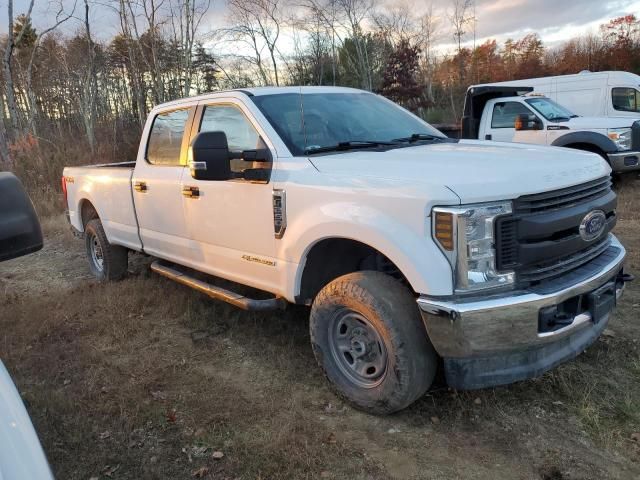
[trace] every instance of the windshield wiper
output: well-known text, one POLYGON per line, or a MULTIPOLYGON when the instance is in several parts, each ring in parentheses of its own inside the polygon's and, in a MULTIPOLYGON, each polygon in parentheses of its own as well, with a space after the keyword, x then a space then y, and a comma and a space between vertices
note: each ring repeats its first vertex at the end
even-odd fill
POLYGON ((407 137, 403 137, 392 140, 394 142, 404 142, 413 143, 418 141, 427 140, 433 140, 431 141, 439 140, 443 140, 443 137, 435 135, 423 133, 415 133, 407 137))
POLYGON ((565 116, 555 116, 548 118, 548 120, 553 121, 566 121, 570 120, 570 118, 565 116))
POLYGON ((317 146, 307 147, 304 152, 308 154, 313 153, 319 153, 337 151, 343 151, 366 148, 395 145, 393 142, 379 141, 371 141, 356 140, 352 141, 340 142, 334 145, 324 146, 317 146))

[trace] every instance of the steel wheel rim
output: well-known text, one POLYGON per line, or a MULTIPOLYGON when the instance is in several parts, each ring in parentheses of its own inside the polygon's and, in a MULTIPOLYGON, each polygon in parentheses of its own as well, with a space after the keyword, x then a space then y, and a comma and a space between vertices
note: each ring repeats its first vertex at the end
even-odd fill
POLYGON ((96 235, 92 235, 89 239, 89 247, 92 261, 94 265, 99 271, 103 271, 104 267, 104 260, 102 248, 96 235))
POLYGON ((362 314, 349 309, 342 309, 336 313, 329 324, 328 338, 331 354, 341 372, 351 381, 360 387, 372 388, 380 384, 383 380, 387 371, 388 356, 385 345, 379 332, 362 314))

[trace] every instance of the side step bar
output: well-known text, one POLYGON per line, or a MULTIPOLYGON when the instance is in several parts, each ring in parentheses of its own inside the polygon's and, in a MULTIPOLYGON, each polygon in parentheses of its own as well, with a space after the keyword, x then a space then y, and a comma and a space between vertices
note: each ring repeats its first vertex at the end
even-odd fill
POLYGON ((177 266, 170 266, 161 261, 157 260, 151 264, 151 270, 165 277, 201 292, 212 298, 226 302, 244 310, 251 311, 266 311, 271 310, 284 309, 287 303, 284 298, 279 297, 261 300, 255 299, 251 299, 237 293, 215 286, 179 270, 177 266))

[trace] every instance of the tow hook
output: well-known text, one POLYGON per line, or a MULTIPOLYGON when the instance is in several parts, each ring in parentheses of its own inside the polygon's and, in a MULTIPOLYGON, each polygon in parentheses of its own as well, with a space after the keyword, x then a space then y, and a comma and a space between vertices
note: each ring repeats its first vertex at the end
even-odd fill
POLYGON ((618 275, 616 281, 623 284, 633 281, 634 281, 635 277, 634 275, 627 273, 625 273, 621 271, 618 275))
POLYGON ((621 270, 616 278, 616 299, 620 298, 624 289, 626 283, 633 281, 635 278, 633 274, 625 273, 621 270))

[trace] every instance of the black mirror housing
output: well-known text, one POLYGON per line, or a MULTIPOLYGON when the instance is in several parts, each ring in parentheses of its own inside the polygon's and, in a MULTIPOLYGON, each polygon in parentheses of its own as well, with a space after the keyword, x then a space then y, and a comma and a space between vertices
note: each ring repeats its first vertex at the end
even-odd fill
POLYGON ((41 249, 43 245, 43 238, 40 223, 32 203, 19 180, 12 173, 0 172, 0 261, 8 260, 32 253, 41 249))
POLYGON ((228 146, 227 138, 225 133, 220 131, 212 132, 201 132, 191 141, 191 158, 189 162, 189 167, 193 178, 200 180, 215 180, 222 181, 232 179, 231 162, 230 164, 231 156, 228 146))

